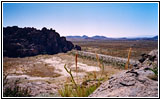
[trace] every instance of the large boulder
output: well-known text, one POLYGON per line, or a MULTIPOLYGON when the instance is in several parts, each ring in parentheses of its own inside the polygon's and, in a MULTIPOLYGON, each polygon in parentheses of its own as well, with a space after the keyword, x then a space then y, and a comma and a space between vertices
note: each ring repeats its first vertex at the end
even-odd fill
POLYGON ((72 50, 74 47, 73 43, 69 41, 67 41, 65 37, 60 37, 59 33, 55 32, 55 30, 51 29, 43 28, 40 30, 35 29, 37 28, 24 27, 26 28, 20 28, 16 26, 12 26, 14 27, 4 27, 3 30, 3 54, 4 56, 13 57, 19 57, 32 56, 40 54, 55 54, 63 52, 65 53, 68 51, 72 50))
POLYGON ((132 68, 134 69, 126 70, 125 70, 119 73, 112 76, 109 80, 104 83, 92 93, 89 97, 158 97, 158 85, 157 76, 156 78, 153 76, 156 76, 152 70, 148 70, 148 69, 156 67, 158 67, 157 63, 158 59, 157 60, 158 54, 158 50, 154 50, 147 54, 143 54, 142 57, 147 59, 144 59, 144 61, 139 63, 137 68, 135 67, 132 68), (146 58, 145 55, 148 55, 146 58), (153 64, 150 64, 151 63, 153 64))

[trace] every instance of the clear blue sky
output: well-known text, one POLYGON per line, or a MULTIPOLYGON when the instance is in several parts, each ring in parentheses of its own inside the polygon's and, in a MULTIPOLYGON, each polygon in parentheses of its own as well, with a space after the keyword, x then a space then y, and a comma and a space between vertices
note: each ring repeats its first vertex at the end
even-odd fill
POLYGON ((16 25, 20 27, 34 27, 40 29, 43 27, 52 28, 56 30, 61 36, 74 35, 86 35, 90 36, 99 35, 103 35, 109 37, 127 37, 150 36, 154 36, 158 34, 158 4, 156 3, 3 3, 3 27, 16 25))

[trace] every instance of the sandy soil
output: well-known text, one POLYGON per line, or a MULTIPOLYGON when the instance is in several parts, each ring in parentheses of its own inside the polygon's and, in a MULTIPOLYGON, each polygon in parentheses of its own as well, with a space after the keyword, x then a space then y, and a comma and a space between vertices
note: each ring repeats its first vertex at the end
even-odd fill
MULTIPOLYGON (((11 83, 13 83, 12 81, 17 79, 21 80, 20 86, 23 87, 29 87, 31 90, 32 96, 44 96, 40 94, 45 94, 45 96, 47 96, 46 94, 53 94, 48 96, 59 96, 57 92, 58 90, 59 89, 63 87, 65 83, 70 83, 70 77, 69 75, 64 68, 64 66, 65 64, 67 68, 72 70, 72 73, 75 79, 76 77, 76 74, 78 79, 80 80, 77 82, 81 83, 84 79, 84 76, 88 76, 90 72, 91 73, 96 72, 98 77, 98 75, 101 71, 102 70, 98 67, 97 66, 97 62, 93 61, 88 61, 81 58, 78 58, 78 64, 77 62, 78 70, 77 75, 76 72, 75 62, 75 58, 74 56, 62 53, 63 54, 51 55, 40 55, 32 57, 20 58, 2 58, 4 59, 3 64, 4 64, 3 69, 4 73, 10 73, 7 77, 8 81, 9 79, 11 83), (39 83, 39 85, 36 84, 39 83)), ((119 72, 121 70, 113 68, 109 66, 105 66, 105 73, 109 75, 119 72)))
MULTIPOLYGON (((69 72, 68 74, 64 68, 65 63, 66 64, 68 68, 72 69, 75 68, 76 70, 75 63, 71 62, 70 62, 67 60, 62 60, 61 58, 57 57, 51 57, 53 58, 45 59, 41 59, 42 62, 49 64, 55 68, 55 72, 59 73, 63 76, 69 76, 69 72)), ((82 72, 78 72, 77 75, 80 76, 85 75, 87 71, 88 72, 95 71, 100 71, 100 68, 96 66, 88 66, 87 64, 79 63, 78 62, 77 66, 79 69, 80 70, 84 70, 82 72)), ((72 71, 72 72, 75 77, 76 73, 76 72, 72 71)))

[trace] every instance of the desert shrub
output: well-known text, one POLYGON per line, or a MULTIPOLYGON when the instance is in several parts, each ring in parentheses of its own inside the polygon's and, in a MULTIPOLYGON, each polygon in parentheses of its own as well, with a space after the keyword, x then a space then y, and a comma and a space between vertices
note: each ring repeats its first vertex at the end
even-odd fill
POLYGON ((150 68, 151 72, 152 70, 157 77, 158 75, 158 67, 153 67, 155 68, 150 68))
POLYGON ((153 66, 152 68, 147 68, 147 70, 149 70, 153 72, 155 74, 153 75, 149 75, 148 78, 149 78, 156 81, 158 80, 158 65, 156 63, 152 62, 146 62, 149 64, 153 66), (152 64, 150 64, 150 63, 151 63, 152 64))
POLYGON ((149 69, 156 75, 149 77, 153 80, 158 80, 158 68, 159 67, 155 66, 152 68, 149 69))

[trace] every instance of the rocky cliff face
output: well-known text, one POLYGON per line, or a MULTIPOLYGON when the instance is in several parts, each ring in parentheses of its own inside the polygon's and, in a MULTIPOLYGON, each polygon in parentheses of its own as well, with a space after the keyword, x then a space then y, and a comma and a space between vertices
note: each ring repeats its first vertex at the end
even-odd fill
POLYGON ((65 37, 60 37, 59 33, 55 32, 55 30, 51 29, 50 30, 46 28, 42 28, 41 30, 38 30, 34 28, 20 28, 16 26, 12 26, 14 27, 4 27, 3 30, 3 54, 4 56, 13 57, 19 57, 32 56, 40 54, 56 54, 61 52, 65 52, 64 53, 73 49, 74 47, 74 46, 71 41, 67 41, 65 37))

